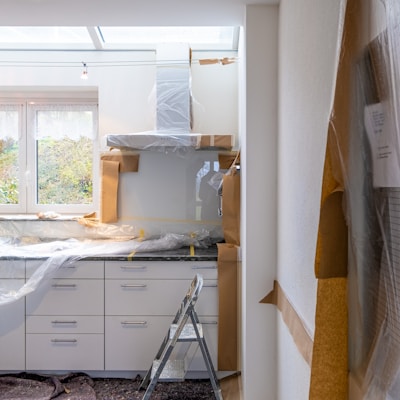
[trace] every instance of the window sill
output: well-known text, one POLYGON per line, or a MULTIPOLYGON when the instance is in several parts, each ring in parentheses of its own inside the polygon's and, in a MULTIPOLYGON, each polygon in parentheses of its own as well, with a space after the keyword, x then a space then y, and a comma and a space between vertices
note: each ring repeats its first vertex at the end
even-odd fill
POLYGON ((73 221, 84 216, 83 214, 79 215, 62 214, 64 215, 57 214, 57 216, 46 216, 40 217, 36 214, 0 214, 0 220, 9 221, 73 221))

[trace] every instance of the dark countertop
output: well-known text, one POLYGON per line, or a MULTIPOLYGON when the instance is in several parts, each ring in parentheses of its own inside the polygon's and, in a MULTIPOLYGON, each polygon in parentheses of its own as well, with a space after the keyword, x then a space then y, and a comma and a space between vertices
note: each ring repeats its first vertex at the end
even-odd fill
POLYGON ((211 246, 207 248, 193 248, 193 250, 188 247, 172 250, 168 250, 148 252, 138 252, 130 255, 124 254, 114 254, 100 255, 95 257, 91 256, 83 259, 86 260, 98 260, 121 261, 217 261, 217 246, 211 246))
MULTIPOLYGON (((110 261, 216 261, 218 257, 218 252, 216 244, 205 248, 196 248, 184 247, 179 249, 158 251, 146 252, 139 252, 128 254, 101 254, 94 256, 83 256, 79 260, 88 261, 101 261, 105 260, 110 261)), ((14 260, 21 259, 21 257, 14 256, 0 255, 0 260, 14 260)), ((33 256, 28 258, 24 257, 25 260, 29 259, 33 260, 48 257, 33 256)))

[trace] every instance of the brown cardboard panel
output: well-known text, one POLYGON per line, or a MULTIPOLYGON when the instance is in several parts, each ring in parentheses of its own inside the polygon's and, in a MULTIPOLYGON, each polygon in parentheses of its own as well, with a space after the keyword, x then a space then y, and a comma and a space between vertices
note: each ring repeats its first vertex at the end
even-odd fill
POLYGON ((223 177, 222 190, 222 226, 225 242, 233 244, 240 245, 240 181, 241 183, 240 173, 235 172, 232 168, 232 173, 225 174, 223 177))
POLYGON ((117 199, 119 179, 119 161, 113 161, 101 160, 101 168, 102 172, 101 177, 101 222, 106 223, 117 222, 118 218, 117 211, 117 199))
POLYGON ((124 172, 137 172, 139 167, 139 155, 137 154, 124 154, 120 153, 122 154, 105 154, 101 155, 101 160, 108 161, 114 161, 119 162, 119 172, 123 173, 124 172))
POLYGON ((200 143, 199 147, 202 148, 206 148, 211 147, 224 149, 229 150, 231 150, 234 144, 234 136, 232 135, 201 135, 200 139, 200 143))
POLYGON ((220 386, 222 394, 224 400, 240 400, 243 398, 242 391, 241 373, 236 373, 225 377, 220 380, 220 386))
POLYGON ((262 299, 260 303, 272 304, 277 306, 277 308, 281 311, 283 319, 289 330, 298 349, 307 363, 311 366, 311 361, 313 349, 313 341, 305 327, 305 325, 303 321, 291 304, 282 288, 277 281, 274 281, 274 289, 262 299))
POLYGON ((218 279, 219 301, 219 319, 218 342, 218 370, 236 371, 239 369, 238 362, 238 247, 232 244, 222 243, 218 245, 218 279))
POLYGON ((236 165, 240 165, 240 154, 237 152, 233 152, 230 154, 220 153, 218 156, 219 163, 220 169, 228 169, 232 167, 235 162, 236 165))
POLYGON ((316 259, 315 266, 315 273, 317 278, 324 279, 334 277, 347 277, 348 238, 348 231, 343 211, 343 190, 338 190, 331 193, 325 200, 322 206, 320 214, 319 228, 316 259))
POLYGON ((336 400, 343 400, 347 399, 348 385, 348 342, 347 335, 348 331, 347 312, 347 278, 332 278, 318 280, 317 301, 316 318, 313 353, 311 371, 310 400, 319 400, 323 399, 336 400))

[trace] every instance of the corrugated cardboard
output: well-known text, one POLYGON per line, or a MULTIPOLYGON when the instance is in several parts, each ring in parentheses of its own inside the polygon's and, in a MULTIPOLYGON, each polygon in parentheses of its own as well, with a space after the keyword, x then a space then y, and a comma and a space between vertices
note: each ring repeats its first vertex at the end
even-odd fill
POLYGON ((218 342, 218 370, 222 370, 235 371, 239 370, 238 355, 238 262, 238 247, 232 244, 224 243, 218 244, 218 279, 219 301, 219 319, 218 342))
POLYGON ((226 134, 224 135, 220 135, 216 134, 218 135, 203 135, 199 136, 200 141, 199 146, 199 148, 218 148, 227 150, 231 150, 234 145, 234 142, 235 136, 226 134))
POLYGON ((121 172, 138 172, 139 155, 137 155, 118 153, 120 154, 106 154, 101 156, 101 200, 100 205, 101 209, 100 216, 101 223, 112 223, 118 221, 118 212, 117 208, 118 198, 119 174, 121 172))

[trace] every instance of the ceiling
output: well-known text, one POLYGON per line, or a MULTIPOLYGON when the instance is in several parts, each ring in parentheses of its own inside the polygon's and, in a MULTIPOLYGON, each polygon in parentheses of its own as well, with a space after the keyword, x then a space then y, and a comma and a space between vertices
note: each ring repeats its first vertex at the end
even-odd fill
POLYGON ((264 4, 268 5, 279 4, 279 0, 185 0, 88 0, 84 1, 80 0, 0 0, 1 9, 0 18, 0 25, 5 26, 97 26, 101 25, 110 26, 185 26, 210 25, 219 26, 223 25, 234 26, 240 26, 244 24, 245 8, 246 4, 264 4))
POLYGON ((100 51, 113 50, 155 50, 160 43, 188 43, 192 50, 238 50, 239 27, 224 26, 220 27, 208 26, 185 27, 181 26, 170 27, 142 27, 98 26, 94 27, 82 26, 0 26, 0 50, 96 50, 100 51))

